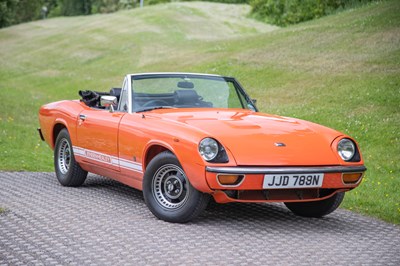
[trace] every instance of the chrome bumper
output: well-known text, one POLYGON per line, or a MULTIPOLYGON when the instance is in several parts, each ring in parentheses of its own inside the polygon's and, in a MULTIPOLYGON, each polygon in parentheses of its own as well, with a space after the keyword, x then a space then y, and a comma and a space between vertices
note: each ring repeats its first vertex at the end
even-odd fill
POLYGON ((363 172, 368 169, 364 166, 325 166, 321 167, 206 167, 206 172, 229 174, 292 174, 315 173, 340 173, 363 172))

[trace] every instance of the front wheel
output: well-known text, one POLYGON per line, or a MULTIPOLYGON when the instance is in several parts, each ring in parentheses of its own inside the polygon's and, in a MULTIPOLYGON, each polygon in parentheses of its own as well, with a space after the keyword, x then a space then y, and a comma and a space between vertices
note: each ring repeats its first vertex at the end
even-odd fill
POLYGON ((152 213, 158 218, 169 222, 182 223, 188 222, 198 216, 206 207, 209 199, 209 195, 197 191, 190 183, 177 158, 171 152, 162 152, 153 158, 146 170, 143 182, 143 193, 146 204, 152 213))
POLYGON ((309 202, 285 202, 286 207, 292 211, 296 215, 306 217, 316 217, 318 218, 329 214, 336 210, 339 206, 343 200, 345 192, 339 192, 331 197, 324 200, 309 202))
POLYGON ((62 129, 58 135, 56 140, 54 152, 54 162, 55 170, 57 178, 61 185, 75 187, 79 186, 83 184, 87 176, 87 172, 83 170, 75 160, 74 156, 71 142, 69 134, 67 129, 62 129))

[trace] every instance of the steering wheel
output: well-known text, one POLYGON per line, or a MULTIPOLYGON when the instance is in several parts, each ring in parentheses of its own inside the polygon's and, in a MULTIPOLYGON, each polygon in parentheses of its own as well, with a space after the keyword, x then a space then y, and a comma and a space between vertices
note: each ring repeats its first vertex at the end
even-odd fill
POLYGON ((169 106, 169 103, 163 100, 151 100, 142 105, 142 107, 155 106, 169 106))

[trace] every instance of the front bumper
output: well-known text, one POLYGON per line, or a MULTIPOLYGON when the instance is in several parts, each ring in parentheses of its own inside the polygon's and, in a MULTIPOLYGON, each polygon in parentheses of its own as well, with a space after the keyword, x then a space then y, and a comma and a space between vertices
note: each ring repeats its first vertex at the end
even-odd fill
POLYGON ((366 171, 366 167, 361 164, 356 166, 333 166, 311 167, 206 167, 206 178, 210 188, 214 191, 213 195, 216 201, 221 203, 230 202, 280 202, 303 201, 310 201, 321 200, 329 197, 338 192, 351 190, 359 185, 362 178, 362 174, 366 171), (295 188, 267 189, 263 188, 263 184, 265 175, 306 174, 311 174, 313 173, 323 173, 324 175, 322 186, 317 188, 295 188), (243 179, 238 185, 222 185, 218 180, 218 175, 229 174, 242 175, 243 179), (349 184, 343 181, 343 174, 360 172, 361 176, 357 182, 349 184))
POLYGON ((358 172, 362 172, 366 171, 366 167, 362 165, 363 166, 334 166, 312 167, 206 167, 207 172, 215 173, 234 174, 292 174, 315 173, 339 173, 358 172))

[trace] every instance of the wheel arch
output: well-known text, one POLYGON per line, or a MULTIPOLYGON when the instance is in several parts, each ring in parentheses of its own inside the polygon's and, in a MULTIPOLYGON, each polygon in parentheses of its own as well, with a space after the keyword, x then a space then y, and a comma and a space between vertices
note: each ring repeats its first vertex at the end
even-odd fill
POLYGON ((204 193, 211 193, 212 191, 209 186, 206 180, 205 175, 205 166, 192 161, 188 161, 186 158, 187 154, 179 152, 179 149, 176 150, 168 144, 160 142, 151 142, 146 146, 144 154, 142 164, 143 172, 147 172, 146 171, 148 165, 154 157, 163 152, 167 151, 173 154, 178 160, 186 175, 193 187, 200 191, 204 193))
POLYGON ((153 143, 146 147, 145 154, 144 152, 145 155, 143 159, 143 169, 145 172, 148 165, 155 156, 163 152, 168 151, 175 155, 176 157, 176 155, 172 150, 171 148, 159 143, 153 143))
POLYGON ((61 131, 61 130, 65 128, 66 129, 68 130, 66 126, 62 123, 58 122, 54 125, 52 135, 52 143, 51 143, 54 148, 57 137, 61 131))
POLYGON ((72 144, 73 143, 75 143, 76 138, 73 124, 72 127, 63 119, 59 119, 61 118, 54 120, 54 124, 52 129, 51 138, 52 138, 51 143, 53 149, 54 149, 57 137, 61 130, 66 129, 68 132, 70 136, 72 144))

